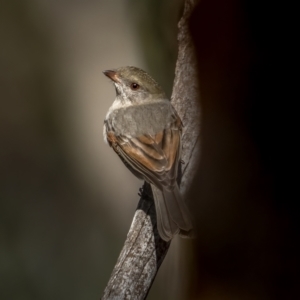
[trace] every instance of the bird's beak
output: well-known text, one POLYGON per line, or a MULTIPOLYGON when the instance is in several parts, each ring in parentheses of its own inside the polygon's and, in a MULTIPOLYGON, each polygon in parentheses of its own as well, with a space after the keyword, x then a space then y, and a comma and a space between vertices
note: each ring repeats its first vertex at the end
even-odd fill
POLYGON ((106 70, 102 72, 104 73, 104 74, 113 81, 117 83, 119 82, 119 79, 116 72, 112 70, 106 70))

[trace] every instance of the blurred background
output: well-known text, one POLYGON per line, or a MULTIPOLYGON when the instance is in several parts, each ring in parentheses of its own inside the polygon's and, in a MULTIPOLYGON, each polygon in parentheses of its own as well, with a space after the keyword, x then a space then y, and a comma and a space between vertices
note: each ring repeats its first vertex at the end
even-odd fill
POLYGON ((217 300, 222 299, 298 299, 300 282, 299 270, 300 266, 299 219, 299 186, 297 172, 299 150, 297 143, 299 133, 297 101, 298 84, 294 84, 296 65, 299 57, 296 45, 297 28, 293 14, 295 7, 290 4, 275 5, 272 1, 262 1, 258 4, 248 0, 201 0, 191 18, 190 27, 198 60, 198 76, 201 94, 201 155, 200 166, 196 175, 188 198, 192 204, 198 227, 198 238, 195 246, 197 257, 197 280, 193 299, 217 300))
MULTIPOLYGON (((0 124, 0 299, 99 299, 108 280, 126 237, 138 200, 138 189, 143 184, 129 173, 115 154, 103 141, 102 130, 104 117, 115 96, 113 86, 101 71, 130 64, 146 70, 156 78, 170 96, 174 73, 177 51, 177 25, 182 9, 182 1, 92 0, 13 0, 0 2, 0 97, 1 101, 0 124)), ((161 272, 150 292, 148 299, 166 299, 164 263, 161 272)))

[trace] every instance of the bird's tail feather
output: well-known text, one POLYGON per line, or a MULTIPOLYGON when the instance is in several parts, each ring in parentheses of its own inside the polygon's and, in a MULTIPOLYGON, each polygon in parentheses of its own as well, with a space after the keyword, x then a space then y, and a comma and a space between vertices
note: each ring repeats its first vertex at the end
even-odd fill
POLYGON ((191 233, 193 228, 190 214, 188 209, 181 196, 177 185, 171 190, 163 189, 162 191, 157 188, 153 185, 151 185, 153 193, 155 204, 157 219, 157 225, 159 233, 162 239, 168 241, 173 238, 174 234, 179 234, 184 237, 192 237, 191 233))

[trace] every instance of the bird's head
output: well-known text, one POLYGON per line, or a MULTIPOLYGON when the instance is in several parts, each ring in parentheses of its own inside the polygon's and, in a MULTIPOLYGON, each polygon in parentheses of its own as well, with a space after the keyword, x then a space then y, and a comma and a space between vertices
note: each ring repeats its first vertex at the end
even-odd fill
POLYGON ((129 102, 133 104, 136 103, 141 103, 147 101, 154 101, 157 99, 166 99, 165 94, 161 87, 149 74, 142 70, 136 67, 131 66, 127 66, 116 69, 103 71, 103 73, 113 81, 116 89, 116 93, 118 98, 124 103, 129 102))

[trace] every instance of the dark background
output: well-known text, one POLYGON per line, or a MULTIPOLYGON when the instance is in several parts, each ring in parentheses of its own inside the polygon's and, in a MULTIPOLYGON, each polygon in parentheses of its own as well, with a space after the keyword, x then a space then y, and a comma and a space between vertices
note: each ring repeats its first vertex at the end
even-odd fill
MULTIPOLYGON (((99 299, 110 275, 126 236, 139 198, 137 192, 142 183, 135 179, 103 141, 102 134, 103 119, 114 97, 114 89, 101 72, 106 69, 127 65, 140 66, 156 77, 170 96, 176 59, 176 25, 182 10, 182 1, 162 1, 30 0, 0 1, 0 140, 0 299, 99 299)), ((202 0, 191 21, 191 28, 197 51, 201 94, 201 164, 190 197, 198 225, 199 238, 194 251, 197 262, 188 261, 188 268, 197 274, 190 283, 193 294, 187 297, 181 287, 186 284, 186 276, 177 267, 177 261, 187 264, 170 251, 149 295, 149 299, 239 299, 293 299, 298 292, 299 281, 298 210, 297 146, 298 133, 296 65, 297 58, 296 45, 298 34, 292 5, 265 1, 259 3, 231 0, 226 2, 202 0)), ((179 244, 177 240, 171 243, 174 250, 179 244)))
POLYGON ((202 0, 191 18, 191 30, 195 43, 198 60, 202 115, 201 120, 201 157, 199 170, 190 195, 197 218, 199 236, 195 249, 197 260, 198 277, 195 286, 195 293, 199 299, 293 299, 299 297, 299 222, 298 209, 299 187, 297 171, 298 167, 298 112, 296 108, 298 103, 298 85, 295 81, 297 72, 296 30, 293 5, 263 1, 258 4, 251 1, 208 1, 202 0))

